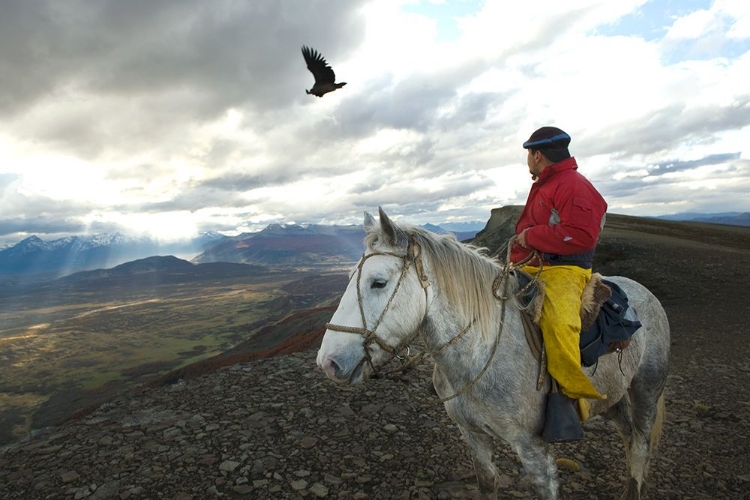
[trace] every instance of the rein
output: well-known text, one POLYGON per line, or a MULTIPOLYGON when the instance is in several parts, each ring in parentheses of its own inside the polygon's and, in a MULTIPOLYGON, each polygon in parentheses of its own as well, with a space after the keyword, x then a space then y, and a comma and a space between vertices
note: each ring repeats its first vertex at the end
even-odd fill
MULTIPOLYGON (((506 242, 507 248, 506 258, 502 273, 496 277, 492 285, 492 292, 494 297, 501 301, 500 325, 489 355, 482 369, 462 388, 451 395, 440 399, 439 402, 443 403, 453 399, 466 392, 481 378, 488 369, 496 353, 504 327, 507 301, 511 298, 509 287, 510 282, 509 277, 514 270, 524 266, 539 256, 538 252, 532 249, 529 255, 517 264, 512 264, 510 260, 510 254, 512 246, 516 239, 515 235, 506 242), (498 290, 502 287, 502 293, 498 296, 498 290)), ((516 297, 522 295, 536 281, 539 274, 537 273, 529 283, 516 293, 516 297)), ((495 255, 499 254, 503 249, 502 247, 495 255)), ((444 344, 438 351, 439 351, 448 344, 444 344)))
MULTIPOLYGON (((325 329, 362 335, 365 355, 357 366, 367 363, 372 370, 375 378, 380 375, 372 361, 370 345, 374 343, 391 355, 383 364, 387 364, 394 359, 406 360, 401 366, 382 373, 384 375, 401 372, 420 361, 427 355, 434 357, 448 347, 456 344, 471 328, 476 322, 476 317, 455 336, 432 352, 421 352, 409 358, 409 345, 423 330, 419 329, 405 341, 394 347, 389 345, 377 335, 376 331, 390 307, 408 271, 413 263, 425 295, 425 316, 427 315, 428 289, 430 283, 425 273, 421 257, 421 249, 413 236, 409 240, 406 255, 393 252, 375 252, 362 256, 356 268, 357 278, 357 298, 363 327, 355 327, 325 323, 325 329), (362 270, 365 260, 375 256, 391 256, 403 259, 401 272, 396 285, 383 310, 372 328, 368 328, 360 287, 362 270), (405 347, 407 351, 406 358, 399 354, 405 347)), ((512 271, 521 267, 539 256, 537 251, 533 250, 524 260, 516 264, 510 263, 510 252, 516 235, 508 239, 506 260, 502 273, 496 277, 492 285, 492 293, 501 303, 500 326, 489 355, 482 369, 462 388, 450 396, 439 399, 440 404, 449 401, 468 391, 486 372, 495 356, 504 325, 507 300, 511 298, 508 279, 512 271), (502 294, 497 293, 502 286, 502 294)), ((516 295, 522 294, 537 281, 538 274, 521 290, 516 295)), ((496 254, 502 252, 502 247, 496 254)))

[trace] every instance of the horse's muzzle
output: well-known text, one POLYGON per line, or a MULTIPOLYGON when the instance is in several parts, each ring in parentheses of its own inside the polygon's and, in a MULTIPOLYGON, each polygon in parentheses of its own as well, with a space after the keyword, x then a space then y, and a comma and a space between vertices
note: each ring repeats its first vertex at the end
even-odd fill
POLYGON ((356 363, 346 362, 348 360, 329 355, 325 355, 318 358, 318 365, 323 371, 327 377, 335 382, 343 384, 356 384, 362 381, 364 377, 364 358, 356 363))

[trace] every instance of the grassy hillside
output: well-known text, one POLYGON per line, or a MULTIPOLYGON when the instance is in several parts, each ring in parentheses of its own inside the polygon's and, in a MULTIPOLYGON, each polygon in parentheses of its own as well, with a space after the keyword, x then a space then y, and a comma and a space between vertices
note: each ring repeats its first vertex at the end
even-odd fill
MULTIPOLYGON (((295 310, 313 308, 335 299, 345 286, 345 275, 322 276, 295 272, 269 272, 262 268, 238 264, 193 264, 160 258, 107 270, 83 273, 42 285, 0 291, 0 444, 38 428, 55 423, 75 412, 102 402, 121 390, 154 380, 168 372, 226 352, 248 340, 268 325, 280 321, 295 310)), ((275 339, 264 341, 267 348, 275 343, 275 339)))

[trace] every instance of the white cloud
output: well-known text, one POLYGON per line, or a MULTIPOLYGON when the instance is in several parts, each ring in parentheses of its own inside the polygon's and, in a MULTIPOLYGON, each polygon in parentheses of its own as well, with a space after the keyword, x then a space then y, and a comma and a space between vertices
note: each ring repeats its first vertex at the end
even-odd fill
POLYGON ((723 23, 718 19, 715 14, 707 10, 698 10, 684 17, 677 19, 664 38, 669 39, 696 39, 720 28, 723 23))

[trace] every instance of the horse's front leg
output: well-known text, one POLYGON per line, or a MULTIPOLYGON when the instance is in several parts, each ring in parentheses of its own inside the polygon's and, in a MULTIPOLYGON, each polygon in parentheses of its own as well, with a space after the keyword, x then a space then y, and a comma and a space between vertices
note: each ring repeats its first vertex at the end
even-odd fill
POLYGON ((539 436, 528 434, 516 440, 511 440, 511 445, 518 455, 526 471, 529 476, 538 496, 542 500, 557 500, 559 497, 559 488, 556 462, 550 453, 548 447, 539 436))
POLYGON ((459 427, 470 452, 480 491, 484 499, 489 500, 496 500, 499 487, 499 474, 497 469, 492 460, 494 443, 492 437, 484 433, 470 431, 459 425, 459 427))

